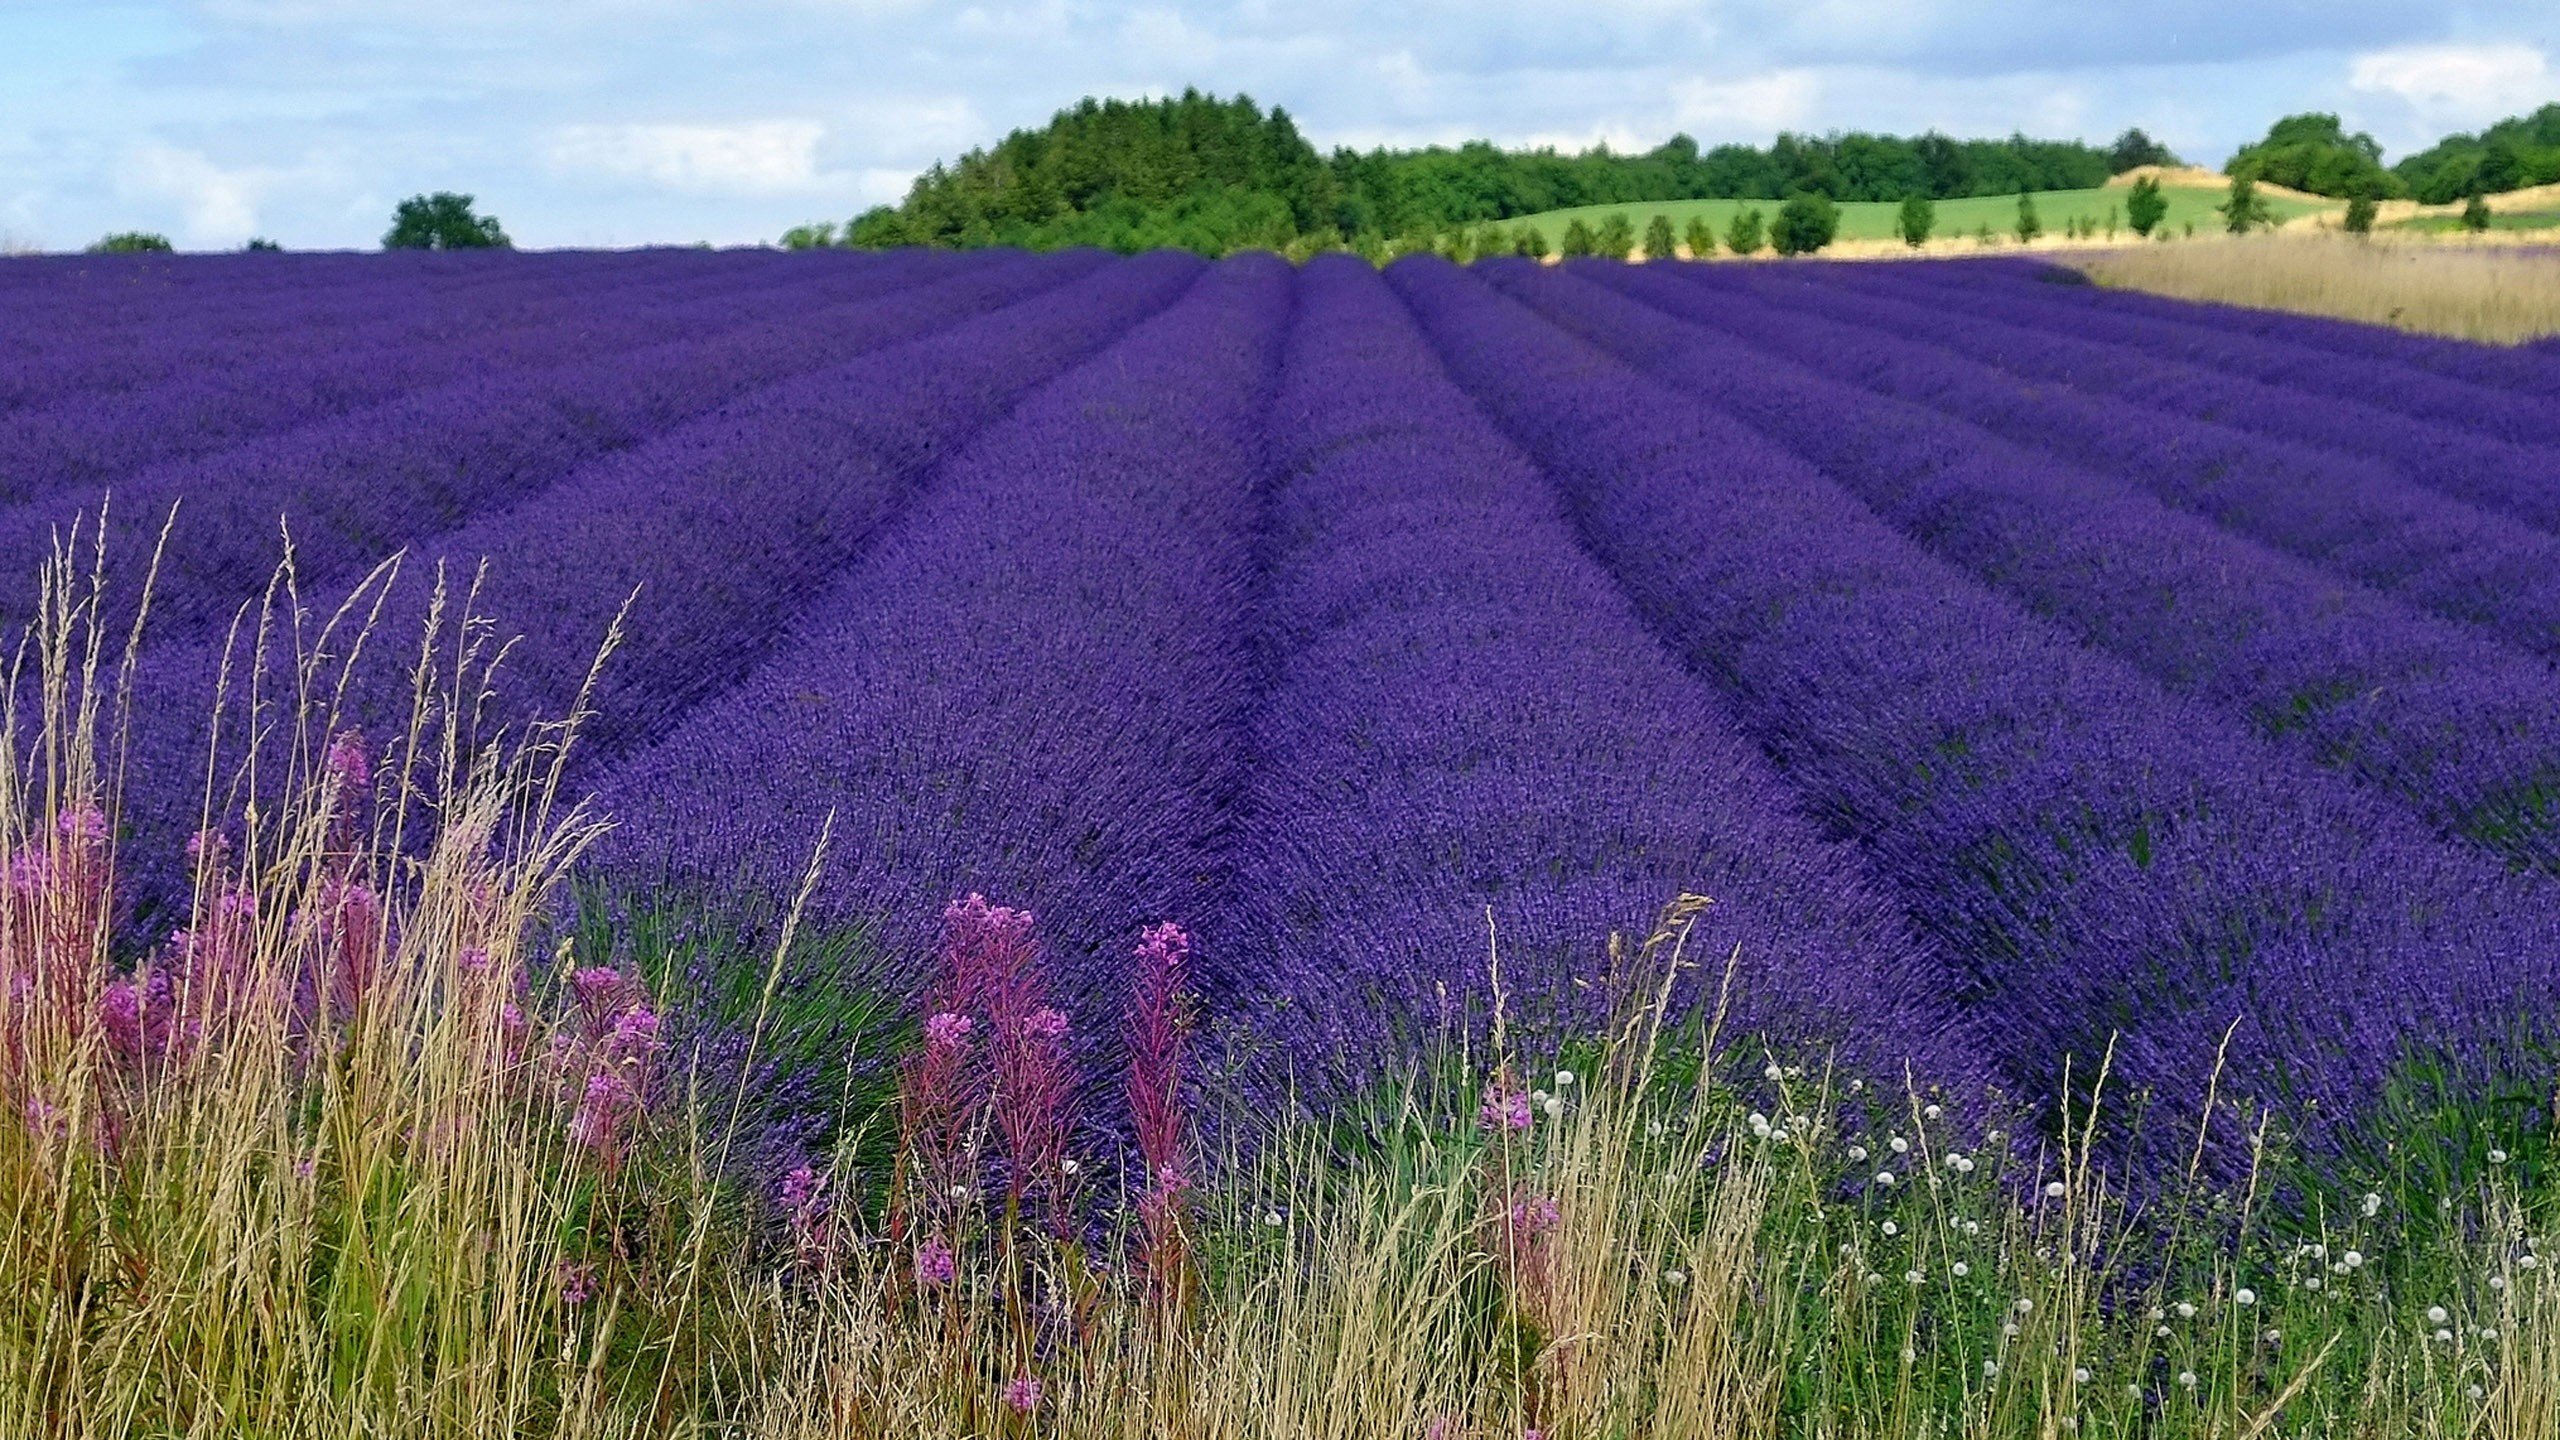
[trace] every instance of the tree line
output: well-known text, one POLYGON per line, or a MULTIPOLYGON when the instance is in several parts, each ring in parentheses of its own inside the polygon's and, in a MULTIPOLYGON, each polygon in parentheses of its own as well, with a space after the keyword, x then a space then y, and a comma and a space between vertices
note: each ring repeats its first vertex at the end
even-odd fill
MULTIPOLYGON (((1284 109, 1190 92, 1153 102, 1086 99, 1041 128, 1016 130, 991 147, 927 169, 899 205, 874 207, 848 224, 840 239, 851 246, 1094 245, 1123 251, 1175 245, 1216 254, 1239 248, 1334 244, 1356 249, 1411 248, 1455 231, 1551 210, 1589 205, 1712 199, 1779 200, 1805 193, 1832 201, 1895 200, 1914 193, 1937 198, 2096 186, 2121 169, 2176 159, 2137 129, 2105 149, 2076 141, 1958 140, 1934 133, 1912 138, 1853 133, 1818 137, 1782 134, 1767 148, 1727 144, 1705 149, 1683 134, 1641 154, 1502 149, 1485 142, 1407 150, 1317 152, 1284 109)), ((833 225, 795 229, 785 244, 837 244, 833 225)))

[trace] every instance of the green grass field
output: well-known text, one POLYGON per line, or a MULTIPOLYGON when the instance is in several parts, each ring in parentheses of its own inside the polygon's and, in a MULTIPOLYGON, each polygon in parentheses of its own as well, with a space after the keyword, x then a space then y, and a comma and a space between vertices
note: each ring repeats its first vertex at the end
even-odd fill
MULTIPOLYGON (((1613 211, 1624 212, 1640 236, 1653 214, 1667 214, 1677 232, 1694 216, 1704 216, 1720 235, 1738 210, 1753 207, 1774 218, 1780 201, 1720 199, 1588 206, 1545 212, 1507 223, 1507 228, 1536 225, 1553 249, 1570 221, 1578 217, 1595 228, 1613 211)), ((1936 202, 1936 236, 1972 235, 1987 224, 1996 236, 2009 236, 2017 216, 2017 196, 1966 197, 1936 202)), ((2045 232, 2059 235, 2067 221, 2077 216, 2103 225, 2112 206, 2121 220, 2126 187, 2039 192, 2033 197, 2045 232)), ((2200 232, 2221 223, 2214 209, 2226 197, 2223 189, 2174 185, 2163 191, 2170 205, 2165 225, 2176 231, 2191 221, 2200 232)), ((1841 205, 1839 240, 1887 239, 1893 237, 1899 206, 1897 202, 1854 202, 1841 205)), ((2266 196, 2271 213, 2280 222, 2322 207, 2285 197, 2266 196)))
MULTIPOLYGON (((2560 229, 2560 211, 2529 211, 2508 213, 2493 213, 2490 218, 2490 228, 2496 230, 2539 230, 2560 229)), ((2455 215, 2425 215, 2397 222, 2385 228, 2423 233, 2450 233, 2461 228, 2460 217, 2455 215)))

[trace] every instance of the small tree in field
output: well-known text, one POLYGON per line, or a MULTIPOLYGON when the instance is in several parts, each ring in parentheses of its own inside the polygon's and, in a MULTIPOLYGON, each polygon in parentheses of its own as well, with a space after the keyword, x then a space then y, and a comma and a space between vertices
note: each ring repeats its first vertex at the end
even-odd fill
POLYGON ((2137 235, 2148 238, 2167 216, 2168 203, 2156 176, 2145 175, 2135 181, 2125 202, 2126 219, 2137 235))
POLYGON ((2044 232, 2031 195, 2023 193, 2018 197, 2017 216, 2012 230, 2021 244, 2031 243, 2044 232))
POLYGON ((2462 229, 2474 233, 2486 232, 2491 226, 2491 213, 2486 205, 2483 195, 2476 191, 2466 198, 2459 220, 2462 229))
POLYGON ((1935 225, 1935 210, 1933 201, 1921 194, 1915 193, 1902 200, 1897 219, 1897 231, 1908 247, 1918 249, 1929 239, 1935 225))
POLYGON ((2361 190, 2349 200, 2342 223, 2346 233, 2368 236, 2375 226, 2378 205, 2369 190, 2361 190))
POLYGON ((2234 177, 2228 196, 2219 209, 2224 218, 2226 232, 2237 235, 2272 224, 2274 219, 2266 202, 2256 191, 2254 179, 2246 175, 2234 177))
POLYGON ((449 192, 409 197, 397 206, 393 225, 382 240, 385 249, 425 249, 508 248, 511 243, 495 217, 480 216, 473 210, 474 196, 449 192))
POLYGON ((1830 244, 1836 233, 1838 218, 1837 206, 1827 197, 1813 192, 1803 192, 1788 198, 1770 228, 1771 245, 1780 255, 1793 256, 1815 253, 1830 244))
POLYGON ((1590 226, 1578 216, 1569 221, 1563 233, 1559 250, 1564 257, 1580 257, 1595 254, 1597 239, 1590 226))
POLYGON ((1623 212, 1613 212, 1603 219, 1596 233, 1595 253, 1612 259, 1626 260, 1637 242, 1634 228, 1623 212))
POLYGON ((1716 253, 1718 242, 1714 231, 1703 216, 1693 216, 1686 225, 1684 237, 1691 259, 1705 259, 1716 253))
POLYGON ((1645 258, 1649 261, 1676 259, 1676 241, 1672 224, 1667 216, 1657 212, 1652 218, 1645 229, 1643 242, 1645 258))
POLYGON ((1758 208, 1752 207, 1737 212, 1727 227, 1725 238, 1728 248, 1738 255, 1750 255, 1762 248, 1764 231, 1763 215, 1758 208))
POLYGON ((123 253, 168 253, 174 250, 172 243, 164 236, 151 232, 129 231, 108 234, 87 247, 90 253, 114 254, 123 253))
POLYGON ((1513 248, 1515 254, 1521 257, 1539 260, 1545 259, 1549 253, 1548 243, 1541 228, 1533 224, 1522 224, 1515 233, 1513 248))

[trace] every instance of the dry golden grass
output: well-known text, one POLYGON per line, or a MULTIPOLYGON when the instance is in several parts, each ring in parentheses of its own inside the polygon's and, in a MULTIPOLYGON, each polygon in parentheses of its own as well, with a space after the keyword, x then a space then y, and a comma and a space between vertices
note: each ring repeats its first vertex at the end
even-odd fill
POLYGON ((2194 300, 2312 314, 2455 338, 2512 345, 2560 333, 2560 256, 2525 245, 2523 235, 2511 231, 2486 244, 2447 237, 2362 239, 2324 234, 2289 234, 2201 243, 2130 248, 2074 261, 2097 283, 2194 300))

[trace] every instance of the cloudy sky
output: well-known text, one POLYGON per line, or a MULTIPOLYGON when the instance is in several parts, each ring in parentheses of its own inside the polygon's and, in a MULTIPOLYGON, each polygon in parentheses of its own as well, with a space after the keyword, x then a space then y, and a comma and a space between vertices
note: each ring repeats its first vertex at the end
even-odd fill
POLYGON ((1645 147, 1680 129, 1707 143, 1840 128, 2104 138, 2139 123, 2191 158, 2213 163, 2285 110, 2334 109, 2397 153, 2560 97, 2560 5, 2548 0, 1197 0, 1128 5, 1050 0, 0 0, 0 237, 64 249, 120 227, 163 230, 185 247, 232 247, 259 233, 298 247, 372 245, 398 196, 445 187, 473 192, 527 246, 752 241, 900 195, 916 170, 1089 94, 1139 95, 1196 86, 1287 106, 1319 147, 1462 140, 1645 147))

